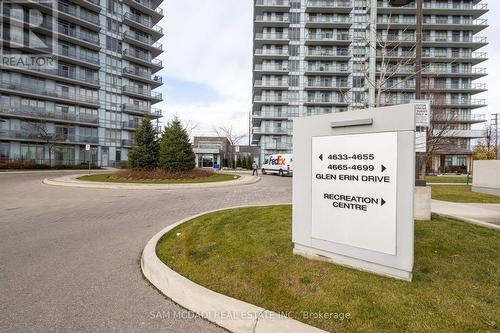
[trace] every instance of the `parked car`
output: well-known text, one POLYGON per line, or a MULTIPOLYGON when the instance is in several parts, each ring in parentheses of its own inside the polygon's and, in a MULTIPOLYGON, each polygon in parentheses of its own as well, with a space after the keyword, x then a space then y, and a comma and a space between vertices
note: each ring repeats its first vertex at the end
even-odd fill
POLYGON ((267 156, 262 167, 262 174, 273 173, 277 174, 280 176, 293 176, 293 158, 292 154, 277 154, 275 155, 271 155, 267 156))

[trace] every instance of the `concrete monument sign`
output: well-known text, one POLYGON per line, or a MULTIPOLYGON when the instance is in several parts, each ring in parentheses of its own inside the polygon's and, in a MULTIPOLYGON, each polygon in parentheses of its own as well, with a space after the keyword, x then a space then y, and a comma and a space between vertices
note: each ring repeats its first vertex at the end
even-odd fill
POLYGON ((294 139, 293 240, 295 253, 342 264, 403 279, 410 280, 413 264, 413 219, 415 132, 415 105, 398 106, 294 119, 294 139))

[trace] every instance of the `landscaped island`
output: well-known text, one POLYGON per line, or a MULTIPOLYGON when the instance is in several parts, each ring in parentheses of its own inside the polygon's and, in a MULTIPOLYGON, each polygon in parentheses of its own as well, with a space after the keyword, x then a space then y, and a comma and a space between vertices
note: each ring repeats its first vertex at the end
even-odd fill
POLYGON ((240 178, 240 176, 232 174, 226 174, 213 172, 212 170, 198 169, 194 169, 188 172, 167 172, 162 170, 140 171, 129 170, 125 171, 121 171, 111 174, 100 174, 84 176, 80 177, 78 180, 99 182, 120 183, 158 184, 172 184, 195 183, 205 183, 229 181, 235 180, 240 178))
POLYGON ((237 209, 208 214, 183 224, 167 233, 159 242, 156 250, 160 259, 177 272, 195 282, 217 292, 278 312, 287 313, 295 319, 331 332, 428 331, 439 332, 494 331, 499 329, 498 310, 500 306, 500 232, 451 219, 434 216, 431 222, 415 222, 415 261, 413 282, 405 282, 328 263, 309 260, 292 254, 291 225, 291 206, 266 207, 237 209))

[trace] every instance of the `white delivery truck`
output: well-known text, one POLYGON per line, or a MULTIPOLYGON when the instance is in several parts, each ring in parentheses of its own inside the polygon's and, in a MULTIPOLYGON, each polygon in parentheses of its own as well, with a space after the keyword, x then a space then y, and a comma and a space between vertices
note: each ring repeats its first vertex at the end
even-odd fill
POLYGON ((277 154, 275 155, 270 155, 266 157, 264 163, 262 167, 262 174, 272 173, 276 173, 280 176, 286 176, 284 175, 291 176, 293 173, 293 158, 292 154, 277 154))

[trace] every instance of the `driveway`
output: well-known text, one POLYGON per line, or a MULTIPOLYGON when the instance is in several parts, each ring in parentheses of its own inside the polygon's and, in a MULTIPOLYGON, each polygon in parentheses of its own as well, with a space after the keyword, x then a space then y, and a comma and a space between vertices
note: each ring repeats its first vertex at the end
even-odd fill
POLYGON ((113 190, 55 187, 42 184, 43 178, 67 173, 43 173, 11 174, 0 173, 0 289, 2 294, 0 325, 1 332, 61 331, 188 332, 224 332, 220 328, 202 319, 190 318, 190 314, 172 302, 166 299, 142 278, 139 262, 142 249, 150 238, 164 227, 179 220, 204 211, 245 204, 291 203, 291 179, 265 175, 259 183, 241 187, 164 191, 132 190, 113 190))

